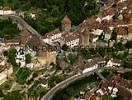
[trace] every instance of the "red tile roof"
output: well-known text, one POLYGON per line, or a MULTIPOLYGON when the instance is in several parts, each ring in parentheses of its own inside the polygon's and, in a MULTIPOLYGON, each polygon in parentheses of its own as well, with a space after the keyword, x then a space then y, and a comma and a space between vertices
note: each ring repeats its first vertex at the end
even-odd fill
POLYGON ((128 33, 131 33, 132 35, 132 25, 128 26, 128 33))
POLYGON ((71 32, 64 35, 63 36, 63 37, 65 41, 65 42, 69 42, 76 39, 79 39, 79 32, 77 31, 73 32, 71 32))
POLYGON ((127 31, 126 27, 120 27, 116 28, 116 31, 117 35, 127 35, 128 34, 127 31))

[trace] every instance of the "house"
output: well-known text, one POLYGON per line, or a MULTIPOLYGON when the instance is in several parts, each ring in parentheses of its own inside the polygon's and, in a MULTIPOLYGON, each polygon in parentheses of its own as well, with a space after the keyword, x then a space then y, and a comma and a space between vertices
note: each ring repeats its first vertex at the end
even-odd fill
POLYGON ((87 92, 84 94, 84 100, 99 100, 99 98, 95 95, 91 93, 87 92))
POLYGON ((33 35, 32 36, 27 42, 26 45, 31 49, 34 51, 38 51, 39 47, 39 45, 41 45, 42 44, 41 37, 40 37, 33 35))
POLYGON ((6 81, 7 81, 8 77, 10 77, 10 76, 13 72, 13 67, 9 64, 7 64, 3 66, 1 64, 0 67, 0 85, 6 81))
MULTIPOLYGON (((16 57, 15 57, 17 65, 18 64, 20 64, 20 67, 26 67, 24 66, 31 68, 33 68, 33 63, 32 62, 28 64, 26 64, 26 57, 24 57, 28 54, 30 54, 33 59, 36 55, 36 52, 32 50, 28 47, 16 47, 17 52, 16 53, 16 57)), ((31 58, 31 60, 32 60, 32 59, 31 58)))
POLYGON ((32 69, 34 68, 34 64, 32 62, 28 64, 26 64, 26 67, 32 69))
POLYGON ((124 21, 128 23, 128 24, 132 24, 132 14, 131 9, 128 13, 124 13, 123 16, 124 21))
POLYGON ((25 53, 24 49, 20 48, 21 49, 17 49, 16 58, 15 56, 16 62, 18 65, 19 63, 21 67, 24 67, 26 65, 25 61, 26 57, 25 59, 25 53))
POLYGON ((96 64, 91 67, 84 69, 82 73, 86 73, 96 69, 98 68, 98 64, 96 64))
POLYGON ((98 36, 102 34, 103 32, 103 30, 99 29, 92 29, 92 32, 91 33, 98 36))
POLYGON ((16 46, 20 44, 20 40, 18 39, 12 39, 8 40, 5 40, 4 42, 6 46, 8 45, 12 46, 10 45, 15 45, 16 46))
POLYGON ((79 33, 77 32, 70 32, 70 33, 63 35, 63 39, 64 41, 67 45, 68 46, 72 48, 79 45, 79 33))
POLYGON ((3 58, 5 57, 0 57, 0 66, 4 66, 6 63, 6 59, 3 58))
POLYGON ((32 13, 30 13, 30 17, 35 20, 36 18, 36 14, 32 13))
POLYGON ((103 15, 109 17, 110 17, 110 16, 115 14, 117 11, 117 9, 112 7, 111 7, 104 9, 103 14, 103 15))
POLYGON ((106 64, 106 67, 109 67, 120 66, 120 64, 118 60, 114 59, 109 59, 106 64))
POLYGON ((16 14, 16 12, 11 10, 12 9, 8 6, 5 6, 5 8, 4 6, 2 10, 0 10, 0 15, 11 15, 16 14))
POLYGON ((116 30, 117 35, 117 39, 122 39, 120 38, 124 39, 128 39, 128 36, 127 27, 125 27, 119 26, 121 27, 117 27, 116 30))
MULTIPOLYGON (((132 87, 131 88, 132 81, 131 80, 127 80, 120 77, 120 75, 116 75, 116 76, 109 77, 108 80, 105 80, 101 81, 101 85, 99 89, 104 90, 108 93, 114 98, 117 97, 118 93, 122 94, 123 98, 126 100, 131 100, 132 99, 132 95, 130 91, 130 90, 132 87)), ((103 95, 104 91, 103 93, 99 91, 97 89, 96 93, 98 91, 99 93, 103 95)))
POLYGON ((111 25, 110 28, 109 26, 106 33, 105 31, 105 40, 110 40, 111 38, 112 33, 114 29, 113 25, 112 27, 111 25))
POLYGON ((106 94, 106 91, 105 90, 101 88, 102 89, 99 89, 95 92, 99 95, 102 96, 106 94))
POLYGON ((45 78, 39 78, 40 83, 41 81, 41 86, 45 88, 48 88, 48 80, 45 78))
POLYGON ((92 29, 97 28, 100 23, 101 22, 96 21, 97 17, 98 16, 92 16, 90 17, 89 17, 85 20, 79 25, 81 29, 86 28, 86 26, 89 30, 92 29))
POLYGON ((132 25, 131 25, 129 26, 128 27, 128 40, 132 40, 132 25))
POLYGON ((46 35, 42 36, 42 40, 46 43, 51 44, 49 45, 54 45, 52 44, 56 42, 60 42, 60 41, 62 37, 62 31, 61 33, 59 29, 55 29, 55 30, 45 34, 46 35))
POLYGON ((99 40, 96 42, 96 46, 97 48, 102 47, 108 47, 108 43, 104 41, 99 40))

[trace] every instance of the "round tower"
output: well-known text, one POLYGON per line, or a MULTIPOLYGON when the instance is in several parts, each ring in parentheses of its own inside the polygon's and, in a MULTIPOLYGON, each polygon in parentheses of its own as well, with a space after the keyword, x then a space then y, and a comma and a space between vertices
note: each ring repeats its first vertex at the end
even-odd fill
POLYGON ((61 22, 62 27, 61 25, 62 31, 69 32, 70 32, 71 28, 71 21, 67 15, 66 15, 61 22))

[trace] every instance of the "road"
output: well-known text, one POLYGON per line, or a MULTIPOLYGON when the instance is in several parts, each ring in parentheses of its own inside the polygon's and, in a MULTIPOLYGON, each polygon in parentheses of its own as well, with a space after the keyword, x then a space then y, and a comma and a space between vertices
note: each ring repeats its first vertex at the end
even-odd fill
POLYGON ((67 86, 71 83, 75 81, 84 77, 89 76, 93 74, 94 74, 95 70, 94 71, 88 72, 84 74, 79 75, 75 75, 61 82, 54 87, 49 91, 47 93, 44 97, 43 96, 41 100, 51 100, 53 96, 57 91, 66 87, 67 86))
POLYGON ((34 35, 41 36, 37 31, 33 28, 25 21, 20 17, 16 15, 4 15, 2 16, 8 17, 17 22, 18 23, 23 26, 23 28, 27 29, 28 31, 34 35))
POLYGON ((97 71, 94 72, 103 80, 105 80, 104 76, 99 72, 97 71))
POLYGON ((51 100, 55 93, 59 90, 63 89, 64 88, 73 82, 87 76, 89 76, 95 73, 96 72, 96 74, 102 79, 106 79, 99 73, 100 72, 101 72, 102 69, 111 69, 122 72, 132 71, 131 69, 126 69, 120 68, 112 67, 110 68, 99 68, 95 70, 82 74, 79 75, 75 75, 57 84, 57 85, 47 92, 47 94, 43 96, 41 100, 51 100), (98 72, 96 71, 99 71, 99 72, 98 72))

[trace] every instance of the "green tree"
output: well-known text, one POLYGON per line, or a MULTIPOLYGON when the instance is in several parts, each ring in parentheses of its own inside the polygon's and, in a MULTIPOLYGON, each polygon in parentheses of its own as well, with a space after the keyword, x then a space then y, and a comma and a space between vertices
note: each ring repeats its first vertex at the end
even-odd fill
POLYGON ((90 59, 91 58, 91 54, 89 50, 85 48, 84 48, 80 50, 80 55, 81 53, 82 58, 86 59, 90 59))
POLYGON ((3 54, 3 55, 7 57, 8 55, 8 51, 4 51, 3 54))
POLYGON ((68 47, 65 43, 62 47, 62 50, 67 51, 68 47))
POLYGON ((128 41, 125 46, 127 47, 125 48, 129 48, 127 49, 132 48, 132 41, 128 41))
POLYGON ((23 100, 22 97, 22 95, 18 92, 20 91, 15 91, 11 92, 6 95, 5 95, 3 100, 23 100))
POLYGON ((27 64, 31 63, 31 60, 32 58, 30 54, 27 54, 25 55, 26 63, 27 64))
POLYGON ((55 85, 65 79, 63 78, 65 77, 59 76, 51 76, 48 80, 48 85, 51 87, 55 86, 55 85))
POLYGON ((17 67, 18 66, 15 59, 17 50, 15 48, 11 48, 8 50, 3 52, 4 56, 6 56, 8 58, 7 61, 8 62, 12 64, 14 66, 12 67, 17 67))
POLYGON ((3 97, 4 95, 2 90, 0 88, 0 97, 3 97))
POLYGON ((116 29, 114 29, 111 36, 111 40, 116 40, 117 38, 117 36, 116 29))
MULTIPOLYGON (((36 20, 32 21, 26 18, 25 18, 28 23, 33 27, 40 33, 43 34, 52 30, 60 26, 62 18, 66 15, 68 15, 72 21, 73 26, 74 25, 78 25, 79 24, 85 19, 89 16, 93 15, 97 13, 99 9, 96 3, 96 0, 0 0, 0 5, 8 5, 12 7, 14 9, 18 9, 22 10, 26 11, 25 10, 30 12, 33 6, 36 10, 32 11, 35 12, 37 16, 38 14, 39 16, 40 12, 42 16, 37 17, 36 20), (39 8, 40 10, 41 8, 42 12, 38 11, 39 8), (50 23, 49 21, 50 18, 50 23)), ((31 17, 30 19, 32 19, 31 17)))
POLYGON ((68 58, 70 62, 71 66, 72 65, 76 62, 78 57, 77 56, 77 55, 70 53, 68 56, 68 58))
POLYGON ((21 84, 23 84, 27 81, 26 80, 30 74, 30 70, 27 68, 20 68, 20 69, 16 75, 16 81, 21 84))
POLYGON ((115 48, 118 50, 125 50, 125 48, 126 50, 125 45, 123 45, 120 41, 119 43, 115 45, 115 48))
POLYGON ((104 95, 102 98, 102 100, 113 100, 111 96, 109 95, 104 95))
POLYGON ((16 38, 19 34, 20 33, 19 29, 18 29, 16 24, 12 23, 12 21, 10 20, 1 20, 0 18, 0 30, 1 28, 0 33, 0 38, 11 39, 16 38))

